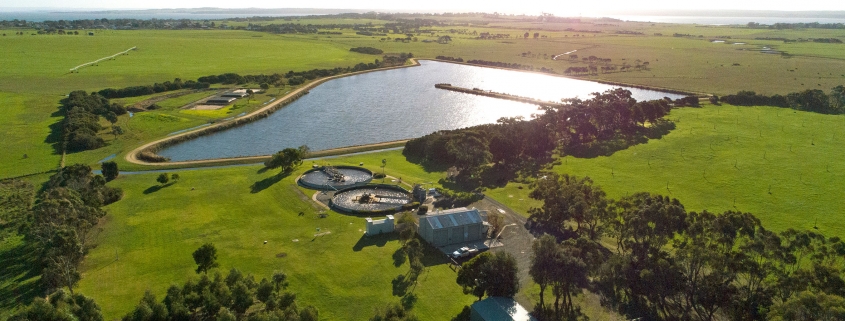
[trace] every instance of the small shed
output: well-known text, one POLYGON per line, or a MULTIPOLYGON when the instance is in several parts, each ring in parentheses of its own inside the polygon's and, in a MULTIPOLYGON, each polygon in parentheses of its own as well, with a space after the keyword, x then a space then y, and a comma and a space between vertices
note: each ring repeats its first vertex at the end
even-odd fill
POLYGON ((528 313, 529 312, 513 299, 504 297, 489 297, 485 299, 471 304, 471 321, 538 321, 528 313))
POLYGON ((464 207, 435 212, 420 219, 420 226, 418 232, 424 240, 433 245, 439 247, 454 244, 483 240, 485 236, 484 222, 480 214, 478 209, 468 209, 464 207))
POLYGON ((394 217, 393 215, 387 215, 385 219, 379 220, 374 220, 371 218, 366 218, 366 235, 369 236, 393 232, 395 228, 394 217))
POLYGON ((206 104, 217 105, 227 105, 231 103, 236 100, 236 98, 220 97, 216 97, 209 99, 205 102, 206 104))

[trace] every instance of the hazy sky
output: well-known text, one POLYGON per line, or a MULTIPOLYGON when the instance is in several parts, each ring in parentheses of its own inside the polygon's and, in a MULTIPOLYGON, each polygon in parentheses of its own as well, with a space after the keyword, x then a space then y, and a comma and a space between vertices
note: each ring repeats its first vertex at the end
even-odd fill
POLYGON ((307 1, 269 0, 234 1, 230 0, 182 0, 178 1, 168 0, 0 0, 0 8, 28 7, 33 8, 124 9, 159 8, 188 8, 209 7, 234 8, 324 8, 397 10, 444 11, 472 11, 538 14, 542 12, 548 12, 560 15, 574 16, 609 10, 659 10, 666 9, 695 10, 699 9, 716 10, 782 10, 786 11, 807 10, 845 10, 845 1, 819 0, 790 1, 776 0, 748 0, 744 1, 732 0, 720 0, 698 1, 670 0, 645 1, 623 0, 576 1, 572 0, 511 0, 507 1, 461 0, 385 1, 315 0, 307 1))

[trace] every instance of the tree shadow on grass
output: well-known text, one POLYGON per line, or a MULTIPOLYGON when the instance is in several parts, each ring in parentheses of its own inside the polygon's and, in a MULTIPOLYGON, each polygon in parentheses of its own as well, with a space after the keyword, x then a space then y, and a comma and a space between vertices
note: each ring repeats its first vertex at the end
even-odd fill
POLYGON ((621 134, 609 139, 593 141, 589 143, 564 147, 565 154, 578 158, 595 158, 601 156, 610 156, 616 152, 623 150, 636 145, 647 143, 649 139, 660 139, 676 127, 672 121, 660 121, 647 128, 639 128, 636 132, 628 134, 621 134))
POLYGON ((150 194, 158 191, 162 189, 170 186, 176 183, 176 181, 172 181, 164 185, 154 185, 148 188, 143 191, 143 194, 150 194))
POLYGON ((392 256, 393 260, 393 264, 395 267, 399 267, 407 261, 407 255, 406 251, 402 248, 400 248, 396 250, 392 256))
POLYGON ((420 259, 425 267, 429 267, 444 264, 451 262, 451 260, 441 251, 437 248, 429 244, 428 242, 421 240, 421 244, 423 245, 423 250, 424 256, 420 259))
MULTIPOLYGON (((57 155, 61 154, 63 147, 62 145, 63 141, 62 137, 64 128, 64 121, 60 120, 54 123, 49 125, 48 127, 50 131, 43 142, 49 144, 53 147, 53 153, 57 155)), ((63 118, 66 114, 60 109, 51 114, 50 117, 59 117, 63 118)))
POLYGON ((414 283, 408 276, 403 274, 399 274, 398 276, 391 281, 392 285, 392 294, 395 296, 401 297, 405 296, 408 290, 414 283))
POLYGON ((291 172, 290 171, 286 172, 281 172, 275 175, 273 175, 262 180, 255 182, 250 188, 252 193, 258 193, 268 188, 277 183, 283 179, 289 176, 291 172))
POLYGON ((385 234, 374 235, 372 236, 362 235, 358 242, 353 246, 353 251, 361 251, 364 247, 373 246, 381 247, 385 246, 387 242, 394 241, 398 240, 398 233, 387 233, 385 234))
POLYGON ((405 157, 406 161, 412 163, 417 164, 422 166, 424 171, 428 173, 435 172, 446 172, 451 165, 443 164, 435 162, 428 161, 424 159, 416 157, 406 155, 405 157))
POLYGON ((33 299, 43 293, 43 289, 40 282, 36 279, 40 274, 41 270, 38 255, 39 251, 32 245, 28 243, 24 243, 14 247, 0 252, 0 272, 0 279, 4 284, 0 288, 0 310, 11 311, 13 308, 29 304, 33 299))

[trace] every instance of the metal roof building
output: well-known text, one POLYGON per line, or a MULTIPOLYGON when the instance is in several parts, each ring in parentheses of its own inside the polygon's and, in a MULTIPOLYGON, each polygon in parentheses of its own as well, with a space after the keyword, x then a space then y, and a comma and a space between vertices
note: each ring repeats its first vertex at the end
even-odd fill
POLYGON ((424 240, 437 247, 453 244, 483 240, 485 236, 486 231, 483 226, 484 222, 480 214, 478 209, 456 208, 432 213, 420 219, 420 226, 418 232, 424 240))
POLYGON ((236 98, 222 97, 216 97, 209 99, 205 102, 206 104, 219 105, 227 105, 231 103, 236 100, 236 98))
POLYGON ((489 297, 471 304, 471 321, 537 321, 532 315, 512 298, 500 297, 489 297))

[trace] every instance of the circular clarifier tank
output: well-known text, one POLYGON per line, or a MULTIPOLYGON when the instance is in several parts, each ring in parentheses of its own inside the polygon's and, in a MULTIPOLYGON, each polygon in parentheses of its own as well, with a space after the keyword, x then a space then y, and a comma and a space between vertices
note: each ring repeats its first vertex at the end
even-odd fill
POLYGON ((400 187, 392 185, 368 185, 364 186, 351 187, 336 192, 332 198, 331 203, 332 207, 341 211, 358 214, 379 213, 401 209, 403 206, 412 202, 410 193, 406 190, 400 187))
POLYGON ((339 190, 345 188, 367 184, 372 180, 372 172, 362 167, 346 166, 324 166, 306 171, 299 179, 300 184, 308 188, 319 190, 339 190))

